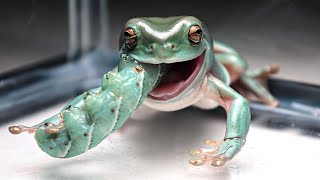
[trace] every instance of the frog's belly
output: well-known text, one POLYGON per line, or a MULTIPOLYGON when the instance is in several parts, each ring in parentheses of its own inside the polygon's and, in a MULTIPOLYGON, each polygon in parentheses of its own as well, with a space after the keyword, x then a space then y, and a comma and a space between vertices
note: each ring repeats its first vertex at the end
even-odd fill
POLYGON ((194 104, 193 105, 193 106, 203 109, 213 109, 219 106, 220 105, 216 102, 210 99, 204 97, 194 104))
POLYGON ((198 102, 202 99, 203 99, 207 86, 207 78, 204 78, 204 79, 197 88, 192 88, 191 87, 192 91, 187 92, 173 99, 171 99, 167 101, 161 101, 150 98, 152 97, 147 97, 144 102, 144 104, 154 109, 156 109, 162 111, 172 111, 179 110, 197 103, 198 102))

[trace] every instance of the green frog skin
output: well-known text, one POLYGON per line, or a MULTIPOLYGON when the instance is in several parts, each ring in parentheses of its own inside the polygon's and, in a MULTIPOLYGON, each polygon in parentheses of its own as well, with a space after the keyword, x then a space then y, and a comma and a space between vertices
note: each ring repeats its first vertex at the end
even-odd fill
POLYGON ((133 111, 140 107, 142 103, 152 108, 162 111, 174 111, 190 106, 194 106, 204 109, 211 109, 220 105, 227 111, 227 122, 225 136, 222 141, 207 140, 206 143, 214 147, 210 149, 199 149, 191 151, 193 158, 189 162, 194 165, 202 165, 206 162, 210 162, 214 166, 222 166, 239 152, 245 143, 250 124, 251 115, 248 100, 255 98, 270 106, 277 106, 278 102, 266 89, 261 82, 267 78, 269 74, 275 73, 279 68, 274 65, 268 66, 249 72, 247 62, 233 49, 224 44, 213 40, 204 24, 197 18, 190 16, 161 18, 156 17, 144 18, 135 18, 128 21, 121 32, 119 44, 120 53, 120 62, 117 68, 103 76, 101 87, 90 90, 77 97, 69 103, 57 114, 32 127, 22 126, 9 126, 9 131, 14 134, 19 134, 26 131, 30 133, 35 132, 35 138, 40 148, 52 157, 67 158, 76 156, 96 146, 107 136, 121 127, 129 117, 133 111))

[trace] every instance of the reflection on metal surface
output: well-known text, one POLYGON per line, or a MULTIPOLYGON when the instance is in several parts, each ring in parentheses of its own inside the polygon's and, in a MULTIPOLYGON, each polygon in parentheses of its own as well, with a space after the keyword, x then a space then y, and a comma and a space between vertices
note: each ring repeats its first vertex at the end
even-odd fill
POLYGON ((69 30, 68 35, 69 36, 68 43, 69 43, 68 48, 68 59, 71 60, 75 60, 79 47, 79 34, 78 23, 79 23, 77 14, 77 4, 78 0, 69 0, 68 3, 68 25, 69 25, 68 30, 69 30))
MULTIPOLYGON (((31 135, 25 134, 19 137, 13 136, 7 132, 8 123, 0 127, 0 133, 2 137, 0 153, 1 160, 5 162, 0 165, 1 170, 0 179, 157 179, 189 179, 193 180, 204 179, 214 179, 218 180, 233 179, 297 179, 309 177, 317 177, 317 167, 316 163, 320 161, 320 157, 316 155, 320 148, 320 139, 302 135, 288 130, 277 131, 273 129, 257 126, 257 119, 253 119, 253 123, 249 132, 247 142, 244 148, 234 160, 229 162, 223 168, 214 168, 208 164, 200 167, 194 167, 187 162, 190 158, 189 151, 196 147, 202 146, 202 140, 209 138, 222 140, 225 128, 225 115, 221 114, 215 110, 200 110, 196 108, 189 108, 175 112, 159 112, 143 106, 132 117, 123 128, 108 137, 97 147, 78 157, 63 160, 52 158, 41 151, 36 145, 31 135), (308 169, 303 165, 308 164, 308 169), (19 143, 19 148, 15 147, 19 143)), ((65 103, 28 116, 14 123, 32 124, 60 110, 65 103)))
POLYGON ((279 107, 275 108, 268 107, 258 103, 252 103, 251 106, 252 111, 255 115, 260 117, 259 120, 262 121, 267 121, 271 120, 273 126, 277 124, 281 127, 294 127, 307 129, 311 130, 315 130, 320 132, 320 118, 319 114, 320 106, 320 86, 296 82, 277 79, 270 79, 268 83, 269 88, 272 94, 281 101, 279 107))
POLYGON ((50 104, 61 101, 76 95, 86 90, 100 85, 102 75, 117 65, 117 54, 107 52, 103 49, 96 49, 78 59, 80 61, 68 62, 67 61, 65 56, 57 57, 40 64, 35 64, 20 70, 9 72, 0 76, 0 101, 2 102, 0 105, 0 124, 11 120, 24 114, 36 111, 50 104))
POLYGON ((95 45, 93 41, 94 33, 92 29, 92 17, 93 1, 85 0, 69 0, 69 45, 67 54, 45 60, 41 63, 13 70, 7 73, 0 75, 0 107, 0 123, 6 122, 21 115, 32 112, 50 104, 64 100, 84 91, 100 85, 100 79, 104 73, 115 67, 118 62, 118 54, 111 52, 107 45, 107 15, 106 0, 99 0, 99 15, 100 23, 98 27, 101 36, 100 43, 95 45))
POLYGON ((320 108, 307 105, 295 102, 293 102, 292 101, 291 106, 298 111, 303 111, 307 113, 310 113, 312 116, 320 118, 320 108))

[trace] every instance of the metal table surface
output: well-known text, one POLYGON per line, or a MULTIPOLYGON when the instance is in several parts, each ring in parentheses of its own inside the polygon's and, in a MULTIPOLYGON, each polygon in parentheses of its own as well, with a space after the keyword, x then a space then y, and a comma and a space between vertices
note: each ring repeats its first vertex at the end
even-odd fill
MULTIPOLYGON (((219 139, 223 138, 225 126, 225 118, 216 116, 214 111, 205 111, 194 108, 189 108, 175 112, 159 112, 142 106, 119 131, 109 136, 97 147, 82 155, 69 159, 55 159, 48 156, 39 149, 32 136, 27 134, 16 136, 10 135, 6 128, 11 124, 4 124, 0 129, 0 158, 2 162, 0 166, 0 179, 213 179, 299 179, 306 178, 315 179, 318 175, 318 168, 320 145, 320 138, 304 134, 294 129, 277 130, 269 128, 254 120, 251 127, 246 144, 238 156, 223 167, 219 168, 212 167, 208 164, 198 167, 193 166, 188 163, 190 157, 188 151, 194 148, 205 147, 203 141, 207 138, 219 139)), ((14 124, 34 124, 58 111, 64 104, 60 104, 17 120, 14 124)))

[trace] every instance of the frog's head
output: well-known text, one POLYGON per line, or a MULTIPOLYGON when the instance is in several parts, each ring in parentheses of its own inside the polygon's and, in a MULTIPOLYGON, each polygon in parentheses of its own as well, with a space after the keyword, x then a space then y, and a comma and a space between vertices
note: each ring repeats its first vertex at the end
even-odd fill
POLYGON ((194 17, 189 16, 185 17, 176 17, 158 18, 154 17, 148 18, 137 18, 129 20, 124 27, 120 37, 120 54, 127 54, 139 62, 153 64, 161 64, 162 68, 166 70, 166 74, 162 77, 159 84, 149 95, 156 100, 163 101, 170 100, 187 93, 197 85, 200 84, 212 63, 213 53, 212 54, 213 49, 212 40, 207 29, 201 21, 194 17))

